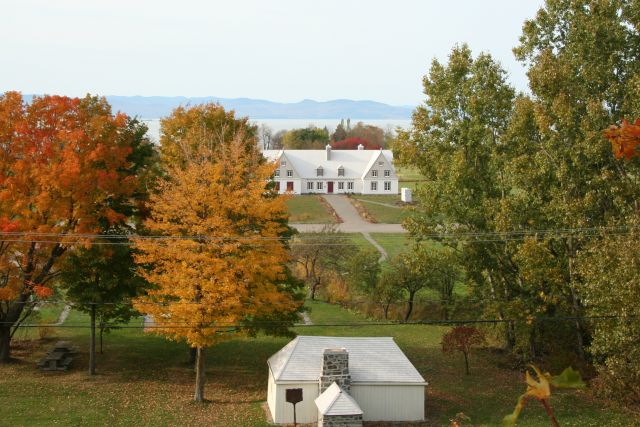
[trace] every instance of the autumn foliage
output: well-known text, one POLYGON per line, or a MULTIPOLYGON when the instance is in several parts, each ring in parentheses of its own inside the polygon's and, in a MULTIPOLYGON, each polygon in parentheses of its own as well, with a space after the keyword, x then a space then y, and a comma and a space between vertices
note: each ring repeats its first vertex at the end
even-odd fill
POLYGON ((468 326, 456 326, 443 336, 442 341, 442 348, 444 353, 454 352, 458 351, 463 353, 465 361, 465 373, 469 375, 469 369, 468 356, 472 349, 481 345, 485 342, 484 334, 476 328, 468 326))
POLYGON ((369 150, 378 150, 382 147, 380 145, 370 142, 369 140, 357 137, 352 137, 339 141, 333 142, 331 145, 333 149, 340 150, 357 150, 359 145, 363 145, 364 149, 369 150))
POLYGON ((633 124, 624 119, 620 125, 621 126, 611 125, 604 133, 611 143, 614 156, 619 159, 623 158, 628 160, 639 155, 638 151, 638 147, 640 144, 640 118, 637 118, 633 124))
POLYGON ((31 296, 44 297, 51 293, 50 284, 56 263, 69 248, 83 240, 81 235, 99 232, 106 226, 123 221, 126 217, 117 207, 135 191, 137 180, 129 171, 130 163, 127 157, 133 152, 127 131, 128 117, 122 114, 112 114, 109 106, 104 99, 88 96, 82 99, 57 96, 34 97, 28 105, 17 92, 8 92, 0 96, 0 230, 3 234, 0 243, 0 322, 0 360, 9 361, 9 346, 12 326, 20 321, 31 296))
MULTIPOLYGON (((153 319, 152 331, 174 340, 184 341, 197 350, 196 400, 203 400, 204 369, 202 353, 203 349, 247 331, 247 326, 259 319, 281 319, 289 314, 294 316, 301 303, 288 286, 286 263, 290 260, 285 236, 289 233, 286 204, 268 184, 276 165, 264 161, 254 140, 239 134, 230 139, 221 134, 216 137, 211 134, 211 138, 182 141, 178 151, 172 151, 172 158, 181 160, 166 163, 166 179, 158 184, 158 192, 150 197, 151 216, 144 224, 154 235, 162 235, 162 239, 138 239, 134 245, 140 253, 136 261, 141 265, 140 272, 154 287, 134 305, 153 319)), ((172 117, 162 123, 166 129, 172 117)), ((193 138, 201 138, 194 130, 193 138)))

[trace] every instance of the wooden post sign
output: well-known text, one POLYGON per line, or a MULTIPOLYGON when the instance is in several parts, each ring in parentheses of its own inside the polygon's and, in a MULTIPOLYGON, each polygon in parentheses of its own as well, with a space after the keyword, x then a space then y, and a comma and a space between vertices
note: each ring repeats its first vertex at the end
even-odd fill
POLYGON ((294 427, 297 425, 296 414, 296 404, 303 400, 303 390, 300 388, 293 389, 286 389, 286 401, 293 404, 293 409, 294 427))

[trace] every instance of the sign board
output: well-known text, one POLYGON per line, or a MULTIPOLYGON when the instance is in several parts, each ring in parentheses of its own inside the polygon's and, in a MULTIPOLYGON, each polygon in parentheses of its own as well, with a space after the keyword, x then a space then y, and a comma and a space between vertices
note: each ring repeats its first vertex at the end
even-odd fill
POLYGON ((303 400, 303 390, 300 388, 296 388, 294 389, 286 389, 286 401, 295 405, 303 400))

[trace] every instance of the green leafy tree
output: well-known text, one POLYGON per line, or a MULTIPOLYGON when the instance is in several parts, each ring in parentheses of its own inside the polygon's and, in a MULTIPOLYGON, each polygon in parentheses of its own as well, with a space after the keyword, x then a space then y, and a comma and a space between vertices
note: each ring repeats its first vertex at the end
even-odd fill
MULTIPOLYGON (((500 156, 513 107, 514 91, 506 82, 506 72, 487 54, 480 54, 475 59, 467 45, 453 48, 446 65, 435 59, 423 81, 426 100, 414 111, 411 130, 399 132, 393 148, 399 165, 417 167, 427 182, 417 189, 417 205, 415 214, 405 224, 412 234, 418 238, 425 234, 443 233, 453 237, 439 240, 457 251, 466 275, 479 297, 488 301, 484 308, 487 314, 505 318, 509 315, 505 304, 511 301, 516 283, 517 272, 512 263, 513 250, 504 240, 468 237, 475 233, 489 233, 497 231, 496 215, 510 191, 505 187, 503 165, 500 156)), ((508 325, 505 331, 506 345, 512 347, 515 341, 513 325, 508 325)))
POLYGON ((325 128, 318 128, 314 126, 309 126, 309 127, 298 129, 294 129, 289 131, 283 136, 282 141, 283 148, 288 149, 323 149, 330 141, 328 130, 325 128))
POLYGON ((617 316, 617 318, 604 319, 593 322, 593 337, 589 349, 595 360, 599 371, 598 388, 607 397, 618 399, 629 404, 640 404, 640 368, 637 362, 640 358, 640 304, 640 274, 640 236, 636 228, 632 233, 623 235, 605 234, 603 239, 592 243, 582 254, 578 269, 584 278, 584 300, 590 314, 594 316, 617 316))
POLYGON ((378 281, 381 269, 379 261, 380 255, 375 249, 361 249, 348 259, 346 267, 346 279, 350 289, 370 295, 375 291, 378 281))
POLYGON ((147 282, 136 274, 136 265, 126 238, 115 240, 96 241, 92 246, 69 254, 61 268, 59 279, 60 287, 65 290, 65 298, 73 303, 74 308, 89 314, 91 319, 90 355, 89 370, 91 375, 95 374, 96 366, 96 324, 99 330, 100 353, 102 353, 103 333, 110 329, 110 323, 127 323, 137 312, 132 305, 131 300, 142 294, 148 286, 147 282))
POLYGON ((380 305, 383 311, 384 319, 389 319, 389 312, 390 308, 402 300, 403 294, 403 290, 400 286, 401 283, 396 280, 395 271, 391 268, 384 268, 381 273, 377 284, 372 294, 372 299, 380 305))
MULTIPOLYGON (((639 54, 640 36, 636 30, 638 6, 633 2, 620 0, 601 2, 546 1, 533 20, 525 22, 519 46, 514 49, 517 58, 527 66, 532 96, 513 117, 520 129, 513 127, 512 140, 530 138, 533 146, 526 163, 522 157, 510 170, 513 187, 528 191, 530 195, 518 194, 510 199, 508 208, 502 215, 506 226, 514 228, 526 218, 530 229, 580 229, 621 224, 637 206, 639 188, 636 184, 637 164, 623 165, 616 161, 602 135, 602 129, 624 116, 636 115, 638 111, 639 64, 635 59, 639 54)), ((594 237, 583 232, 554 234, 538 241, 537 253, 543 253, 544 263, 520 249, 519 268, 527 270, 528 276, 538 283, 538 294, 550 286, 558 302, 553 305, 553 314, 577 317, 573 325, 573 342, 578 354, 584 357, 584 349, 590 338, 589 326, 580 319, 585 313, 584 296, 584 281, 576 267, 581 249, 591 244, 594 237), (549 268, 562 272, 546 283, 540 280, 549 268)))

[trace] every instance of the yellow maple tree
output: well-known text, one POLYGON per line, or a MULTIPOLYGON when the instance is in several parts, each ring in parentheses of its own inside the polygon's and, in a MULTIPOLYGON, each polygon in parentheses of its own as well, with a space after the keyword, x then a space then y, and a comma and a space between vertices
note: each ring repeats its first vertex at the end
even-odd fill
POLYGON ((158 192, 150 197, 151 217, 144 223, 152 233, 162 235, 162 239, 139 238, 135 244, 140 253, 137 258, 142 276, 157 287, 136 302, 136 308, 152 317, 153 325, 149 330, 175 340, 184 341, 197 350, 195 400, 204 401, 204 348, 244 332, 243 324, 256 319, 277 318, 279 314, 295 314, 301 305, 300 300, 288 285, 286 265, 289 255, 285 236, 289 233, 286 204, 268 184, 276 165, 264 161, 257 147, 248 149, 246 141, 240 134, 230 141, 198 148, 198 155, 192 155, 185 165, 167 165, 168 178, 159 183, 158 192))

